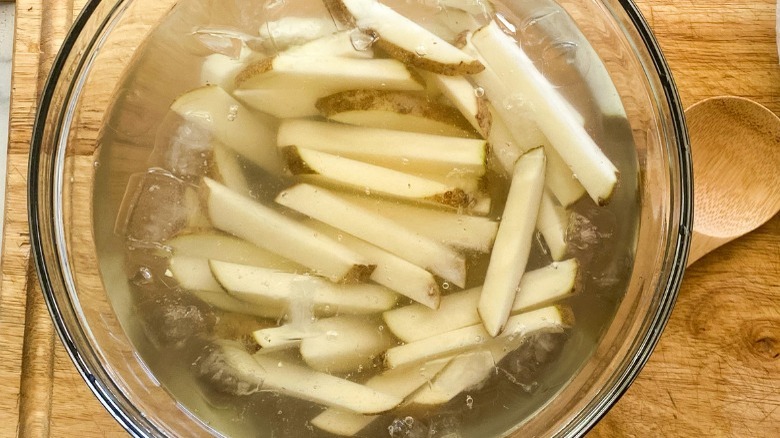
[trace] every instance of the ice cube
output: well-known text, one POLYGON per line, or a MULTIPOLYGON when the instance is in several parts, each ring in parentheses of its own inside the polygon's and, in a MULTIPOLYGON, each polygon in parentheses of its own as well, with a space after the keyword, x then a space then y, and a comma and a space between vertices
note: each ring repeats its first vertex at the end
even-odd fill
POLYGON ((151 169, 149 171, 131 176, 120 209, 114 231, 136 246, 157 246, 184 229, 198 219, 200 208, 197 193, 193 186, 174 176, 170 172, 160 169, 151 169))
POLYGON ((190 295, 183 292, 173 291, 157 292, 157 293, 137 291, 136 295, 138 300, 135 306, 135 312, 139 319, 148 338, 160 348, 184 349, 189 341, 197 337, 204 338, 211 332, 216 320, 213 313, 197 303, 190 295))
POLYGON ((526 392, 532 392, 539 386, 537 381, 539 373, 559 355, 566 337, 563 333, 540 333, 527 339, 522 346, 510 354, 499 364, 499 369, 506 379, 526 392))
POLYGON ((158 167, 170 171, 173 175, 189 181, 194 181, 207 174, 210 168, 212 159, 212 138, 208 131, 194 124, 189 123, 177 114, 172 112, 167 115, 158 128, 155 140, 155 147, 149 161, 150 167, 158 167))

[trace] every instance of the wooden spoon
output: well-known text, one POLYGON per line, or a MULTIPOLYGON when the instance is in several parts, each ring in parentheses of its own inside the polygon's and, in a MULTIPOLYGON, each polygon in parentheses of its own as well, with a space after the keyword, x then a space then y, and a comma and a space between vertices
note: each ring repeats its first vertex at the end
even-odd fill
POLYGON ((773 217, 780 209, 780 118, 763 106, 748 99, 736 97, 714 97, 700 102, 685 110, 692 150, 694 173, 694 226, 688 266, 716 248, 757 228, 773 217))

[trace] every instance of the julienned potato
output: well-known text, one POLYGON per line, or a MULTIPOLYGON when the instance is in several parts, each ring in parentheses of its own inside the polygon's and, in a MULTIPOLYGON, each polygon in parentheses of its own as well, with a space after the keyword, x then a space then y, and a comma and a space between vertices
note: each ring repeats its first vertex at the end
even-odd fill
MULTIPOLYGON (((259 350, 252 355, 237 343, 226 339, 213 344, 223 371, 242 381, 328 407, 310 424, 338 435, 355 435, 381 414, 400 406, 442 404, 488 378, 498 362, 536 332, 561 332, 575 323, 570 308, 555 303, 574 293, 579 266, 575 259, 566 260, 567 207, 586 193, 600 206, 609 201, 618 179, 617 170, 583 128, 583 119, 540 73, 518 44, 493 21, 480 26, 467 2, 447 1, 469 20, 458 46, 375 0, 325 0, 331 12, 348 30, 309 39, 268 58, 245 48, 237 60, 215 54, 205 61, 202 74, 209 84, 179 96, 170 109, 210 132, 215 145, 210 176, 202 180, 201 193, 205 214, 214 231, 183 234, 167 242, 173 255, 168 268, 178 283, 215 308, 277 320, 279 326, 256 331, 259 350), (253 199, 239 160, 255 164, 260 172, 294 181, 267 201, 253 199), (545 268, 525 272, 536 229, 543 235, 554 262, 545 268), (483 285, 452 293, 468 285, 470 255, 490 254, 483 285), (507 198, 496 201, 482 184, 488 172, 498 172, 510 180, 507 198), (505 96, 522 95, 534 110, 534 120, 519 119, 502 103, 505 96), (370 379, 352 380, 377 357, 384 357, 384 368, 369 371, 370 379), (355 33, 361 33, 374 44, 355 49, 355 33), (495 205, 504 205, 500 222, 488 217, 495 205), (316 321, 293 317, 303 308, 308 309, 316 321), (283 354, 298 349, 299 360, 283 354)), ((283 34, 306 40, 291 26, 283 34)))

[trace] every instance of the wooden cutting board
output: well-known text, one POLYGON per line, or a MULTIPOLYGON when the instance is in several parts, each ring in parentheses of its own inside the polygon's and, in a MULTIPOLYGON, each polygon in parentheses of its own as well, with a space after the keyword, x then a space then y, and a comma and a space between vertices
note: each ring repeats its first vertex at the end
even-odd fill
MULTIPOLYGON (((780 426, 780 215, 764 227, 704 258, 687 272, 674 313, 652 358, 632 387, 590 435, 596 437, 663 436, 777 436, 780 426)), ((46 437, 51 436, 124 436, 124 432, 90 393, 54 334, 30 263, 26 208, 27 155, 37 99, 43 80, 71 22, 87 0, 17 0, 17 13, 5 222, 0 290, 0 436, 46 437)), ((753 98, 780 114, 780 70, 775 43, 775 0, 638 0, 672 67, 685 107, 705 98, 718 95, 735 95, 753 98)))

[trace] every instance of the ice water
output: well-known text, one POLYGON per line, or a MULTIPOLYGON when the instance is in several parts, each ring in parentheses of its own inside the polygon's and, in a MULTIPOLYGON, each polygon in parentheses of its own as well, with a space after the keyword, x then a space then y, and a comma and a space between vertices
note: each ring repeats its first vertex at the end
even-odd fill
MULTIPOLYGON (((131 307, 116 309, 131 339, 156 378, 190 411, 217 431, 230 435, 279 437, 328 436, 308 423, 323 408, 239 381, 222 372, 211 343, 214 339, 234 339, 251 351, 258 349, 250 333, 282 322, 219 310, 176 284, 166 266, 170 251, 165 242, 177 234, 210 227, 198 206, 199 179, 208 173, 213 157, 209 133, 170 112, 167 108, 178 95, 202 84, 199 73, 205 56, 216 53, 238 58, 242 45, 271 54, 280 49, 261 36, 274 33, 272 24, 287 15, 295 15, 306 2, 236 0, 232 2, 180 1, 149 37, 124 76, 122 91, 136 94, 139 107, 148 109, 147 131, 140 132, 127 125, 126 106, 116 104, 101 137, 102 149, 95 190, 96 215, 98 247, 103 260, 113 260, 121 253, 128 283, 108 285, 109 297, 130 296, 131 307), (124 186, 122 200, 101 198, 105 186, 124 186), (163 77, 158 73, 167 60, 176 60, 163 77), (120 159, 130 153, 137 158, 130 162, 120 159)), ((550 4, 525 2, 524 7, 508 9, 497 5, 505 25, 512 30, 545 75, 583 117, 588 132, 620 170, 621 182, 610 205, 598 208, 586 195, 571 207, 570 254, 581 262, 579 293, 566 301, 577 317, 576 326, 564 335, 538 335, 499 364, 491 378, 478 388, 464 392, 445 405, 427 408, 400 408, 386 414, 362 431, 358 436, 435 437, 485 436, 505 430, 547 402, 588 357, 613 315, 630 278, 637 224, 636 153, 628 123, 614 114, 606 114, 583 77, 590 67, 580 43, 570 38, 555 24, 566 18, 564 12, 550 4)), ((271 180, 241 156, 236 158, 248 179, 247 195, 259 201, 272 200, 278 191, 296 181, 288 175, 271 180)), ((443 10, 438 2, 421 0, 417 2, 386 2, 402 11, 430 21, 443 10)), ((484 178, 485 189, 497 200, 503 199, 508 189, 508 180, 494 169, 484 178)), ((469 260, 469 285, 481 284, 489 257, 474 253, 469 260)), ((527 270, 541 267, 551 262, 543 241, 537 236, 527 270)), ((349 377, 362 382, 382 368, 379 360, 349 377)), ((501 103, 522 113, 525 102, 509 98, 501 103)), ((358 51, 374 42, 356 36, 353 42, 358 51)), ((488 216, 500 219, 502 203, 494 203, 488 216)), ((460 289, 440 280, 441 293, 448 294, 460 289)), ((327 9, 318 4, 303 15, 327 14, 327 9)), ((297 319, 313 317, 304 311, 297 319)))

